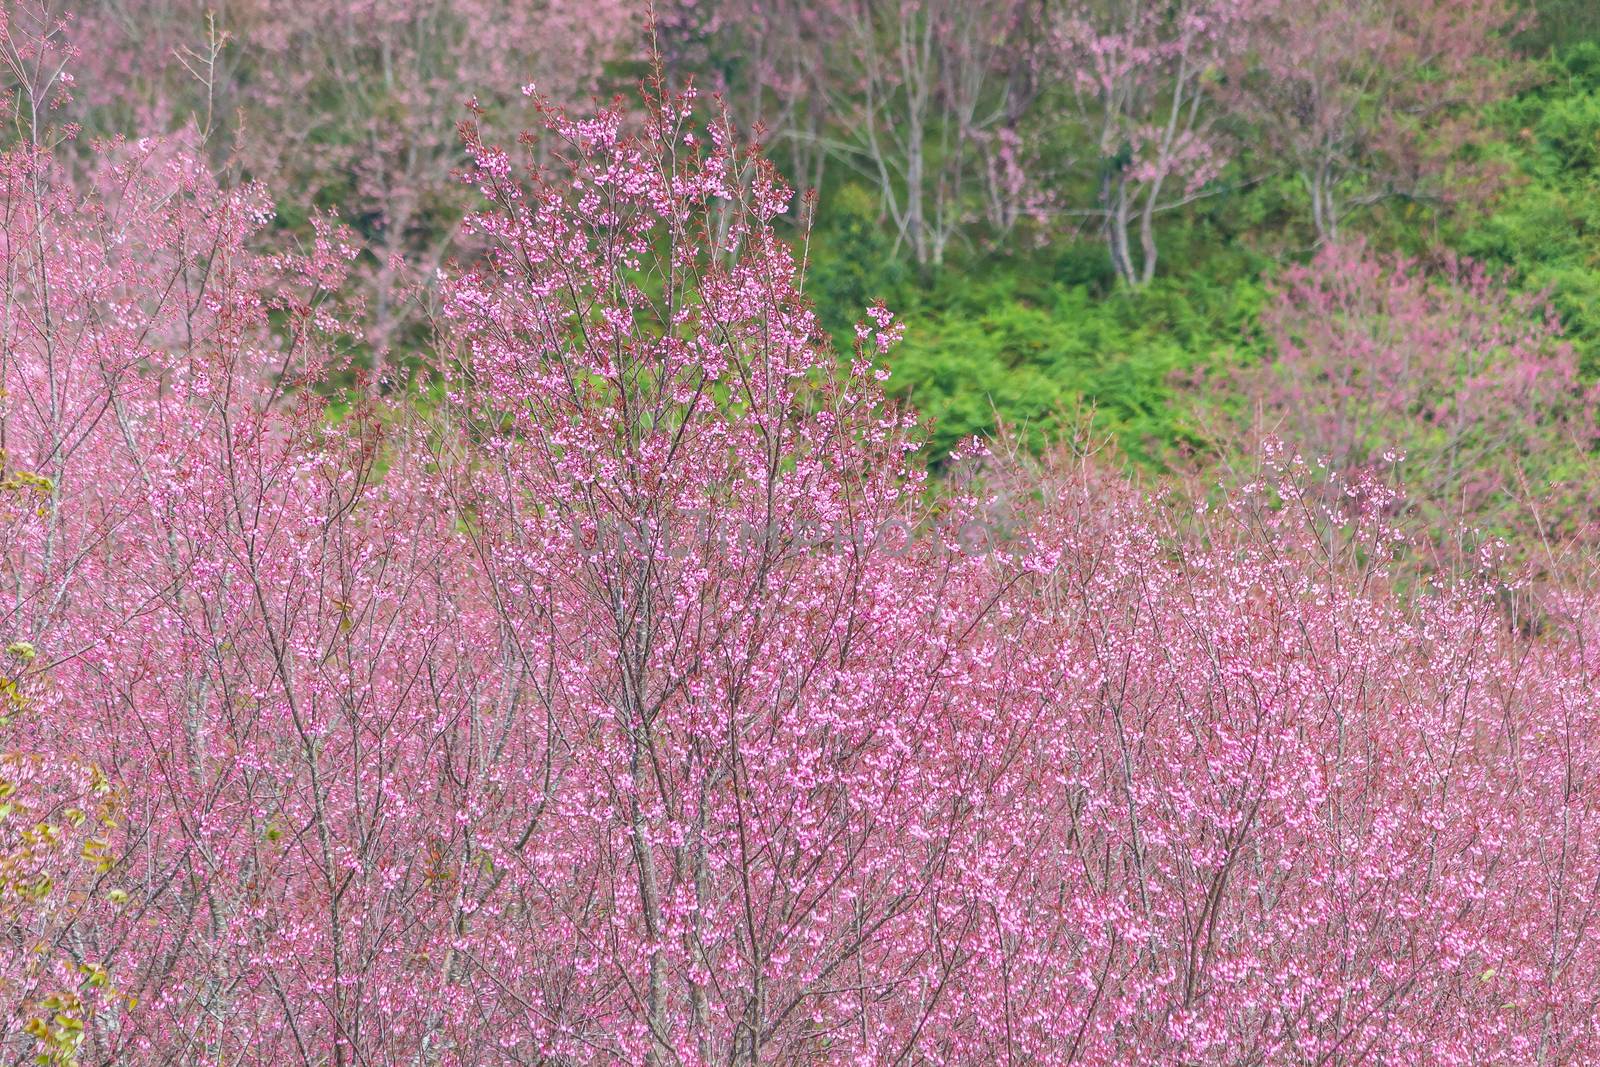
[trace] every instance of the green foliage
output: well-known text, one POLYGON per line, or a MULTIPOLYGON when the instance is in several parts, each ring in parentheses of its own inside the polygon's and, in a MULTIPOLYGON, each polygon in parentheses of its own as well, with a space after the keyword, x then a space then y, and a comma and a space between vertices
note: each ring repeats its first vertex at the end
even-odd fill
POLYGON ((826 200, 827 216, 813 237, 806 286, 808 295, 815 301, 819 320, 841 351, 850 351, 853 326, 871 302, 882 299, 896 306, 909 277, 906 267, 893 256, 892 240, 880 220, 873 195, 857 184, 845 185, 826 200))
POLYGON ((1250 248, 1239 235, 1272 211, 1259 189, 1218 197, 1183 223, 1165 229, 1175 268, 1141 292, 1119 289, 1104 243, 1091 237, 1006 256, 971 250, 922 275, 893 255, 893 242, 871 194, 849 184, 826 195, 810 251, 807 285, 821 324, 843 354, 853 349, 853 326, 871 301, 883 298, 908 326, 906 341, 891 354, 889 388, 931 420, 930 453, 936 464, 962 439, 1007 425, 1028 445, 1037 449, 1066 428, 1083 408, 1094 408, 1096 425, 1116 434, 1120 452, 1136 462, 1156 466, 1199 440, 1178 382, 1232 352, 1248 334, 1265 292, 1258 278, 1269 257, 1250 248))
POLYGON ((1548 290, 1589 376, 1600 372, 1600 41, 1582 41, 1547 61, 1544 81, 1505 105, 1500 121, 1506 138, 1499 148, 1514 176, 1493 211, 1466 227, 1454 243, 1467 254, 1513 270, 1525 289, 1548 290))
POLYGON ((1121 451, 1136 462, 1157 465, 1197 439, 1177 400, 1176 379, 1209 362, 1239 339, 1260 298, 1259 286, 1249 280, 1213 289, 1191 277, 1182 283, 1160 282, 1139 293, 1116 291, 1101 296, 1080 278, 1090 260, 1080 247, 1061 256, 1059 277, 1034 277, 1016 262, 987 264, 987 270, 944 277, 907 309, 908 336, 892 358, 890 388, 932 419, 931 450, 936 461, 967 435, 991 433, 1000 422, 1013 428, 1024 442, 1037 449, 1068 426, 1082 407, 1093 407, 1098 426, 1116 434, 1121 451))

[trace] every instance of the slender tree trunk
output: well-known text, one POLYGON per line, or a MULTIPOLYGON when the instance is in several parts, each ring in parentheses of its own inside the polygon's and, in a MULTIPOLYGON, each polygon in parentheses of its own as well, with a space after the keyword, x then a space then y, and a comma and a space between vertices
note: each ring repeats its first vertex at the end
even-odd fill
POLYGON ((1158 257, 1158 251, 1153 226, 1155 202, 1160 186, 1158 181, 1149 192, 1140 217, 1140 236, 1142 259, 1139 269, 1138 287, 1147 286, 1153 279, 1158 257))
POLYGON ((1114 268, 1120 280, 1126 285, 1136 288, 1139 284, 1131 253, 1129 207, 1126 184, 1119 178, 1110 180, 1107 187, 1106 232, 1109 250, 1114 268))

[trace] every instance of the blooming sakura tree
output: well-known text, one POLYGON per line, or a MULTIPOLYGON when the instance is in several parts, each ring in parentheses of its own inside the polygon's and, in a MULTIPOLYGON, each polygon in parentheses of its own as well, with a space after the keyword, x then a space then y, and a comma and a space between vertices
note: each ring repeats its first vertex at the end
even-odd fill
POLYGON ((1355 209, 1397 196, 1452 201, 1482 190, 1483 174, 1453 158, 1478 129, 1475 111, 1499 96, 1515 74, 1507 38, 1517 24, 1518 8, 1501 0, 1373 2, 1369 0, 1288 0, 1271 8, 1257 34, 1256 46, 1230 79, 1230 100, 1275 157, 1292 165, 1306 187, 1318 242, 1338 239, 1341 222, 1355 209))
MULTIPOLYGON (((1003 234, 1036 205, 1040 192, 1026 175, 1025 118, 1039 94, 1040 17, 1034 5, 1014 0, 974 3, 957 0, 844 0, 826 4, 727 3, 717 6, 717 27, 743 58, 741 73, 757 117, 793 142, 822 146, 828 157, 867 179, 877 191, 899 244, 920 264, 937 264, 964 227, 981 218, 1003 234)), ((820 185, 822 157, 812 154, 807 174, 820 185)))
POLYGON ((1064 72, 1075 98, 1079 121, 1092 135, 1100 157, 1097 213, 1103 219, 1111 259, 1119 277, 1130 286, 1146 285, 1153 278, 1159 257, 1154 225, 1158 215, 1194 201, 1226 162, 1227 148, 1213 126, 1219 111, 1216 93, 1224 64, 1249 50, 1256 26, 1277 0, 1187 0, 1174 4, 1150 4, 1117 0, 1074 0, 1054 14, 1053 37, 1064 72))
POLYGON ((465 201, 454 175, 463 163, 456 128, 474 101, 494 114, 531 80, 564 98, 581 99, 597 90, 604 62, 631 53, 642 39, 642 8, 619 2, 469 0, 444 5, 413 0, 361 0, 329 6, 294 0, 247 0, 218 9, 190 0, 111 0, 88 11, 69 35, 108 69, 91 71, 89 99, 115 128, 175 128, 192 120, 211 138, 217 158, 232 152, 246 174, 273 182, 320 209, 336 208, 369 236, 370 262, 359 267, 371 313, 370 342, 381 351, 403 322, 406 290, 418 280, 430 280, 454 249, 465 201))
POLYGON ((1542 298, 1513 295, 1479 264, 1454 260, 1433 274, 1410 262, 1381 257, 1354 243, 1327 246, 1309 266, 1290 269, 1262 318, 1275 357, 1246 383, 1270 429, 1341 472, 1385 464, 1384 454, 1405 456, 1401 469, 1409 490, 1442 534, 1464 523, 1501 533, 1558 541, 1584 530, 1594 518, 1586 487, 1587 455, 1595 442, 1595 397, 1579 378, 1576 353, 1564 342, 1552 308, 1542 298))
MULTIPOLYGON (((1041 675, 1014 676, 1018 689, 1042 694, 1028 760, 1058 782, 1037 779, 1026 824, 1041 833, 1015 883, 1034 897, 1001 949, 1002 974, 1031 978, 1008 996, 1033 1007, 1037 1056, 1107 1064, 1151 1055, 1172 1062, 1363 1062, 1377 1056, 1421 1062, 1561 1061, 1595 1042, 1594 997, 1583 989, 1595 965, 1590 885, 1568 881, 1597 874, 1595 850, 1560 827, 1568 818, 1592 826, 1596 810, 1569 790, 1588 773, 1569 745, 1592 735, 1587 683, 1542 656, 1576 654, 1578 643, 1526 648, 1507 638, 1485 576, 1406 607, 1380 591, 1399 536, 1386 519, 1393 493, 1370 478, 1342 485, 1350 510, 1324 504, 1327 473, 1270 453, 1257 478, 1201 517, 1171 517, 1069 466, 1048 477, 1034 536, 1057 538, 1065 553, 1030 605, 1057 641, 1036 648, 1041 675), (1551 954, 1549 937, 1576 905, 1586 917, 1560 935, 1571 952, 1551 954)), ((1007 1018, 1004 1047, 1014 1052, 1018 1021, 1007 1018)))
MULTIPOLYGON (((982 741, 972 700, 942 691, 971 655, 961 636, 982 622, 1001 584, 984 563, 907 543, 923 512, 900 417, 885 410, 868 355, 894 334, 887 311, 876 310, 851 370, 841 378, 796 287, 797 265, 769 226, 790 196, 759 160, 746 159, 722 124, 699 132, 685 97, 653 101, 643 130, 629 134, 620 111, 577 122, 550 116, 565 168, 554 181, 474 139, 479 181, 495 208, 472 223, 495 248, 490 264, 453 288, 450 306, 463 363, 451 386, 459 423, 488 460, 462 487, 485 568, 506 590, 495 611, 518 644, 517 675, 530 703, 514 729, 530 750, 521 802, 492 811, 496 877, 476 915, 486 928, 515 928, 462 961, 464 973, 520 977, 518 1028, 529 1043, 568 1057, 703 1063, 811 1056, 891 1056, 944 1034, 973 957, 966 940, 983 916, 966 824, 983 818, 962 798, 988 761, 956 758, 982 741), (720 203, 732 203, 731 254, 711 243, 720 203), (747 193, 734 178, 756 167, 747 193)), ((1017 845, 997 838, 992 863, 1017 845)))
MULTIPOLYGON (((16 747, 16 736, 33 710, 40 674, 33 669, 37 653, 29 641, 15 640, 5 650, 5 673, 0 678, 0 788, 0 923, 6 931, 7 951, 0 965, 0 989, 4 989, 7 1012, 0 1033, 35 1049, 42 1062, 71 1062, 94 1015, 115 1010, 116 992, 103 965, 72 950, 72 930, 108 870, 118 826, 117 804, 109 781, 96 767, 61 753, 16 747)), ((35 536, 48 511, 44 505, 53 487, 48 480, 24 471, 9 471, 0 487, 6 502, 2 519, 8 560, 15 558, 18 545, 35 536)))
MULTIPOLYGON (((391 818, 389 774, 400 749, 425 762, 442 752, 395 725, 449 731, 449 718, 398 713, 469 677, 424 651, 445 629, 464 642, 471 632, 428 610, 428 585, 388 584, 404 560, 428 559, 432 582, 451 588, 449 517, 402 497, 416 483, 400 455, 369 497, 377 436, 365 417, 328 429, 309 388, 330 366, 320 341, 352 251, 328 228, 306 256, 263 257, 246 246, 270 211, 259 187, 219 191, 200 162, 153 142, 105 159, 94 190, 74 191, 48 154, 27 143, 3 157, 4 431, 9 476, 39 498, 6 544, 8 677, 27 701, 6 727, 6 790, 15 792, 3 837, 8 939, 43 962, 7 968, 1 1036, 9 1054, 130 1062, 292 1061, 302 1056, 339 1063, 386 1037, 363 1036, 377 994, 362 974, 390 952, 418 967, 405 901, 429 903, 426 822, 391 818), (102 784, 108 785, 121 828, 99 838, 102 784), (415 687, 402 662, 445 668, 415 687), (9 894, 26 889, 22 925, 9 894), (40 842, 65 853, 53 870, 40 842)), ((408 798, 440 776, 412 767, 408 798)))

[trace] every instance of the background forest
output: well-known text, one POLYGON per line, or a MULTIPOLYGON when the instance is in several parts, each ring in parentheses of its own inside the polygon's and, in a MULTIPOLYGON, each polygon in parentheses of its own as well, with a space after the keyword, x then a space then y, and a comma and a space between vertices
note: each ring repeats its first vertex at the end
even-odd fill
POLYGON ((892 13, 867 5, 805 18, 758 3, 770 24, 723 13, 697 22, 697 57, 751 118, 768 121, 777 156, 819 189, 809 286, 822 321, 842 343, 863 300, 883 296, 910 325, 890 387, 931 418, 933 456, 1004 424, 1031 449, 1078 425, 1087 406, 1132 462, 1163 471, 1232 463, 1270 433, 1346 472, 1399 454, 1412 500, 1446 528, 1465 522, 1503 536, 1571 534, 1592 520, 1581 505, 1545 495, 1555 482, 1580 495, 1593 440, 1590 384, 1599 364, 1588 215, 1596 180, 1584 146, 1600 143, 1595 117, 1596 15, 1584 4, 1397 3, 1010 5, 909 5, 892 13), (759 37, 795 67, 768 71, 745 43, 759 37), (916 24, 921 34, 884 41, 872 18, 916 24), (1529 511, 1529 483, 1545 505, 1542 525, 1529 511), (774 25, 799 38, 772 43, 774 25))
POLYGON ((0 1060, 22 1064, 650 1064, 1584 1064, 1600 1057, 1600 5, 1569 0, 0 0, 0 1060))
POLYGON ((427 300, 439 267, 472 251, 459 229, 469 204, 457 123, 511 133, 525 114, 524 84, 568 105, 632 90, 657 55, 668 84, 716 94, 737 130, 756 133, 799 196, 779 223, 806 255, 806 293, 842 353, 863 305, 883 299, 910 327, 888 387, 926 417, 935 466, 965 437, 1005 428, 1028 450, 1081 431, 1087 412, 1128 460, 1150 471, 1204 471, 1239 458, 1271 433, 1345 471, 1401 454, 1412 501, 1445 530, 1460 522, 1518 541, 1570 537, 1593 519, 1575 498, 1593 446, 1590 387, 1600 366, 1594 219, 1600 119, 1600 41, 1591 5, 1576 2, 1225 0, 1184 4, 1009 2, 805 3, 674 0, 664 3, 355 3, 324 13, 302 3, 111 0, 78 13, 64 39, 86 62, 81 89, 39 121, 83 124, 73 144, 159 131, 193 139, 218 173, 273 189, 275 229, 304 242, 316 212, 338 218, 361 248, 353 276, 365 323, 357 362, 399 389, 427 338, 427 300), (1560 485, 1534 518, 1526 486, 1560 485))

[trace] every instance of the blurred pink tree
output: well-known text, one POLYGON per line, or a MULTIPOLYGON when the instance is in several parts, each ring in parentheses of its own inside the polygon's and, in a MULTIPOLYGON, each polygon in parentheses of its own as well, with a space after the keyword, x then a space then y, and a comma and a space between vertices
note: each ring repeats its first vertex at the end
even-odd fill
POLYGON ((1159 254, 1155 224, 1159 215, 1193 202, 1220 173, 1232 148, 1218 132, 1220 74, 1227 63, 1253 47, 1256 29, 1278 0, 1187 0, 1174 4, 1127 3, 1120 0, 1074 0, 1053 13, 1052 37, 1061 74, 1075 102, 1078 123, 1088 132, 1099 155, 1095 215, 1102 220, 1113 266, 1121 280, 1131 286, 1147 285, 1155 275, 1159 254))
POLYGON ((1040 205, 1044 192, 1029 168, 1030 112, 1042 89, 1042 23, 1038 5, 1022 0, 833 0, 825 4, 769 3, 678 4, 673 10, 708 13, 698 20, 680 12, 673 25, 694 27, 688 38, 706 42, 713 51, 738 57, 727 97, 740 124, 760 123, 793 146, 797 174, 818 187, 827 160, 864 179, 877 195, 898 247, 920 264, 939 264, 952 241, 961 240, 977 221, 1001 237, 1040 205))
POLYGON ((1492 171, 1463 161, 1459 151, 1481 134, 1481 107, 1502 96, 1519 75, 1508 38, 1522 22, 1521 7, 1506 0, 1286 0, 1266 12, 1250 52, 1230 73, 1228 96, 1237 113, 1261 140, 1263 153, 1292 167, 1305 187, 1318 242, 1339 239, 1341 223, 1355 210, 1396 196, 1449 203, 1485 194, 1492 171))
POLYGON ((211 144, 213 160, 230 156, 243 172, 292 197, 279 206, 296 215, 315 207, 338 210, 364 234, 370 255, 357 269, 370 312, 369 343, 381 354, 407 319, 403 303, 414 284, 429 284, 454 248, 468 197, 455 176, 465 163, 457 128, 475 102, 480 122, 494 122, 528 82, 564 99, 580 100, 600 90, 605 63, 615 58, 636 58, 644 44, 644 8, 621 0, 469 0, 444 4, 411 0, 357 0, 329 5, 293 0, 241 0, 220 6, 190 0, 109 0, 86 9, 68 30, 68 37, 93 64, 83 75, 85 97, 103 129, 173 131, 191 122, 211 144))
POLYGON ((1246 373, 1245 389, 1264 428, 1341 472, 1394 464, 1433 527, 1445 538, 1462 523, 1501 535, 1557 541, 1586 530, 1593 519, 1586 458, 1600 436, 1594 390, 1580 378, 1576 353, 1563 339, 1554 311, 1541 296, 1516 294, 1480 264, 1452 258, 1430 273, 1414 262, 1374 254, 1358 242, 1326 246, 1310 265, 1290 269, 1263 312, 1262 325, 1272 353, 1268 363, 1246 373))

